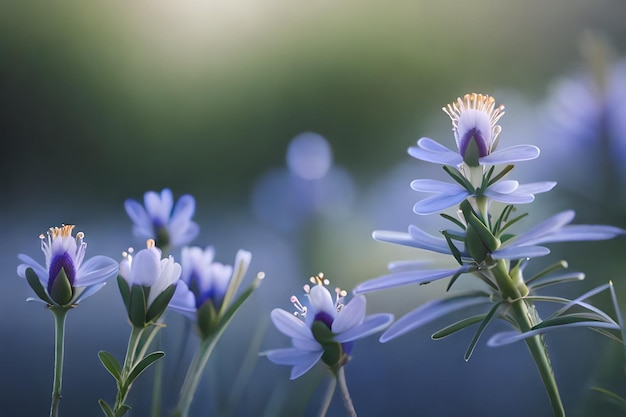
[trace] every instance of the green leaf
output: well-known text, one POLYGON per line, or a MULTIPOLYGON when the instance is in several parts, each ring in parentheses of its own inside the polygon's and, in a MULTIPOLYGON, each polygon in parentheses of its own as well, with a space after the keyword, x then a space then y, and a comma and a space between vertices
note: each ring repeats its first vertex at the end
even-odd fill
POLYGON ((528 215, 528 213, 524 213, 520 215, 511 220, 507 221, 506 224, 505 223, 500 231, 501 234, 503 232, 522 219, 528 215))
POLYGON ((445 230, 441 232, 445 238, 451 252, 454 257, 460 265, 463 265, 461 254, 457 247, 452 242, 450 234, 446 231, 445 230))
POLYGON ((98 402, 105 415, 108 417, 116 417, 113 411, 106 401, 102 400, 104 399, 99 399, 98 402))
POLYGON ((206 300, 197 311, 196 315, 197 319, 198 327, 203 339, 210 337, 214 333, 218 326, 218 320, 217 313, 215 309, 211 300, 206 300))
POLYGON ((339 342, 334 341, 334 335, 332 332, 324 322, 317 320, 312 323, 311 330, 314 337, 322 346, 324 351, 322 355, 322 361, 331 368, 335 366, 341 358, 343 350, 339 342))
POLYGON ((50 291, 50 297, 54 300, 56 304, 61 305, 67 305, 72 299, 73 293, 73 289, 68 277, 66 273, 64 268, 62 267, 57 275, 54 279, 50 291))
POLYGON ((50 297, 45 290, 38 277, 32 268, 27 268, 25 272, 26 278, 28 283, 35 293, 41 300, 46 302, 50 304, 56 304, 50 297))
POLYGON ((444 171, 450 175, 453 179, 463 187, 473 194, 475 193, 475 189, 471 183, 455 169, 453 169, 447 166, 443 166, 444 171))
POLYGON ((482 314, 466 318, 459 321, 443 328, 436 332, 431 335, 431 338, 434 340, 442 339, 448 336, 466 328, 484 319, 486 315, 482 314))
POLYGON ((626 399, 615 393, 606 389, 601 388, 597 387, 591 387, 591 389, 595 391, 603 394, 607 396, 621 404, 622 406, 626 405, 626 399))
POLYGON ((116 381, 121 382, 121 375, 122 371, 121 367, 119 363, 111 353, 105 351, 101 351, 97 354, 102 364, 115 379, 116 381))
POLYGON ((596 314, 586 313, 573 313, 571 314, 565 315, 546 320, 532 327, 531 330, 534 330, 543 328, 556 326, 573 323, 586 321, 607 322, 596 314))
POLYGON ((131 322, 135 327, 142 328, 146 327, 146 301, 144 291, 141 285, 133 285, 130 292, 129 302, 128 309, 129 318, 131 322))
POLYGON ((464 200, 460 206, 464 216, 468 224, 466 235, 470 233, 470 230, 474 230, 488 251, 494 251, 500 246, 500 242, 483 222, 476 214, 468 201, 464 200))
POLYGON ((501 301, 493 306, 491 309, 484 317, 469 345, 466 351, 464 358, 468 362, 473 352, 480 337, 488 324, 494 316, 504 302, 505 301, 501 301))
POLYGON ((506 165, 495 177, 491 178, 491 174, 494 170, 490 171, 488 186, 492 185, 501 179, 511 171, 514 167, 514 165, 506 165))
POLYGON ((128 311, 129 306, 130 302, 130 289, 129 285, 125 279, 120 275, 117 276, 117 281, 121 296, 122 296, 123 302, 128 311))
POLYGON ((465 230, 466 227, 461 221, 456 218, 445 213, 440 213, 439 215, 444 218, 450 221, 459 227, 463 230, 465 230))
POLYGON ((125 382, 126 387, 130 386, 136 378, 148 368, 152 364, 165 355, 165 353, 161 351, 157 351, 149 354, 134 366, 125 382))
POLYGON ((114 417, 122 417, 127 411, 131 409, 131 407, 130 406, 126 404, 122 404, 119 408, 115 413, 114 417))
POLYGON ((246 289, 228 308, 223 314, 220 318, 218 329, 219 331, 226 326, 232 318, 237 311, 249 297, 254 291, 260 285, 261 279, 257 277, 246 289))
POLYGON ((146 313, 145 316, 146 323, 150 323, 157 320, 163 313, 167 307, 170 301, 174 294, 176 288, 176 284, 171 284, 153 300, 146 313))

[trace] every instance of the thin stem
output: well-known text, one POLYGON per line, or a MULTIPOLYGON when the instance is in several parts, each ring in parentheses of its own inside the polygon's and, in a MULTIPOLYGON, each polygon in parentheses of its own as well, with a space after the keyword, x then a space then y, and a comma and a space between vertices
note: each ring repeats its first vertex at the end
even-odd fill
MULTIPOLYGON (((528 348, 536 364, 545 387, 548 393, 555 417, 564 417, 565 413, 559 391, 551 365, 548 354, 546 345, 545 345, 541 335, 535 335, 525 340, 528 348)), ((522 332, 530 330, 536 321, 535 316, 529 309, 525 300, 519 299, 512 304, 514 316, 522 332)))
POLYGON ((123 406, 130 391, 131 386, 127 384, 127 379, 135 364, 135 360, 137 359, 137 350, 142 335, 145 329, 133 326, 130 334, 125 358, 123 366, 120 384, 118 386, 118 391, 114 407, 114 412, 116 412, 123 406))
POLYGON ((196 353, 190 365, 181 390, 178 404, 173 414, 176 417, 187 417, 196 390, 207 362, 218 340, 221 333, 219 333, 213 337, 202 340, 199 350, 196 353))
POLYGON ((325 417, 328 411, 330 405, 332 401, 337 383, 337 379, 334 375, 329 381, 329 383, 321 405, 319 413, 319 417, 325 417))
POLYGON ((357 417, 356 411, 352 402, 351 398, 346 381, 345 376, 344 368, 340 367, 336 374, 336 378, 339 384, 340 390, 345 407, 349 416, 352 417, 357 417))
POLYGON ((55 359, 53 385, 52 398, 50 412, 50 417, 58 417, 58 409, 61 397, 62 380, 64 356, 64 339, 66 316, 69 309, 59 306, 54 306, 49 309, 54 314, 55 324, 55 359))
MULTIPOLYGON (((155 366, 153 385, 152 399, 151 408, 151 417, 157 417, 161 415, 161 400, 162 390, 163 368, 163 361, 159 361, 155 366)), ((153 337, 146 341, 146 346, 148 346, 152 340, 156 331, 149 335, 153 337)), ((157 344, 158 349, 162 343, 161 337, 159 337, 156 342, 157 344)))

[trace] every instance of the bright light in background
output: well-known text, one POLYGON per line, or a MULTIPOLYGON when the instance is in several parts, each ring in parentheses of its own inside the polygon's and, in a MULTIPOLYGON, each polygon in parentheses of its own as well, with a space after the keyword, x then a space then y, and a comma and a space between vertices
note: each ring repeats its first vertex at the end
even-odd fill
POLYGON ((325 176, 328 172, 332 164, 332 151, 326 139, 322 136, 316 133, 308 132, 304 132, 293 138, 288 147, 287 154, 287 164, 289 168, 293 173, 302 178, 308 180, 319 179, 325 176))

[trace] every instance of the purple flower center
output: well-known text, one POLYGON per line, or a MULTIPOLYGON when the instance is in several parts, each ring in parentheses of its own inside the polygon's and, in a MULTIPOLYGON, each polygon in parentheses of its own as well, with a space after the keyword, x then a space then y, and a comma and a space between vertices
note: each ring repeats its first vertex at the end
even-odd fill
POLYGON ((481 131, 476 128, 472 128, 466 132, 464 136, 461 138, 459 150, 465 162, 472 166, 478 166, 478 159, 488 155, 487 144, 484 139, 481 131))
POLYGON ((75 277, 76 271, 71 257, 66 251, 63 254, 55 256, 52 260, 49 269, 49 279, 47 285, 48 292, 51 292, 55 280, 62 269, 64 269, 66 275, 69 281, 71 286, 74 287, 75 277))

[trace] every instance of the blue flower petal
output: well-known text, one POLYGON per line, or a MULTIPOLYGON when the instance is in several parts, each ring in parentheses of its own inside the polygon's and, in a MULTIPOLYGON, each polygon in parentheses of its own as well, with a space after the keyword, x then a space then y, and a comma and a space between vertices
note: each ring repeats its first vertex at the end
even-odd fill
POLYGON ((304 322, 286 311, 278 308, 272 310, 271 315, 271 320, 279 331, 288 336, 294 338, 308 338, 312 337, 311 331, 304 322))
POLYGON ((46 268, 40 264, 30 256, 23 254, 19 254, 18 259, 24 263, 19 265, 18 264, 17 273, 19 277, 26 278, 26 269, 30 267, 35 273, 38 277, 45 289, 47 287, 47 283, 49 278, 49 274, 46 268))
POLYGON ((384 343, 441 317, 448 314, 474 305, 491 303, 490 302, 488 293, 474 291, 463 293, 444 299, 430 301, 410 312, 392 324, 390 328, 381 335, 380 341, 384 343))
POLYGON ((298 364, 294 365, 291 371, 290 379, 293 380, 301 376, 312 368, 320 359, 322 357, 323 351, 307 353, 308 355, 301 358, 301 360, 298 364))
POLYGON ((498 347, 513 343, 539 334, 543 334, 554 330, 572 327, 580 327, 599 328, 612 329, 616 330, 620 329, 619 325, 611 323, 596 321, 583 321, 581 322, 577 322, 565 324, 561 324, 557 326, 550 326, 521 333, 517 331, 506 331, 495 334, 488 340, 487 345, 491 347, 498 347))
POLYGON ((377 314, 368 315, 362 323, 334 337, 337 342, 344 343, 363 338, 378 332, 385 328, 393 321, 394 317, 392 314, 384 313, 377 314))
POLYGON ((458 153, 453 151, 433 140, 429 138, 420 138, 417 143, 418 147, 410 147, 408 150, 409 155, 415 158, 428 162, 456 166, 460 165, 463 161, 462 156, 458 153))
POLYGON ((551 251, 549 249, 541 246, 533 246, 530 245, 526 246, 518 246, 504 247, 495 251, 490 256, 495 259, 519 259, 539 257, 548 255, 551 251))
POLYGON ((117 275, 118 271, 118 262, 106 256, 99 255, 91 258, 82 264, 77 273, 77 281, 74 286, 78 287, 83 286, 88 286, 100 283, 109 279, 117 275))
POLYGON ((361 295, 354 298, 342 307, 340 314, 337 314, 337 318, 333 322, 331 328, 332 332, 336 334, 341 333, 362 323, 364 319, 366 311, 366 297, 361 295))
POLYGON ((493 165, 524 161, 535 159, 539 156, 540 152, 538 147, 531 145, 517 145, 510 147, 497 150, 486 156, 479 158, 479 163, 483 165, 493 165))
POLYGON ((100 290, 100 289, 106 285, 106 282, 102 282, 102 283, 89 286, 74 300, 74 303, 78 304, 78 303, 94 294, 100 290))
POLYGON ((424 215, 436 213, 458 204, 471 194, 466 189, 460 189, 457 193, 451 194, 439 194, 435 196, 424 199, 415 204, 413 209, 416 214, 424 215))
POLYGON ((353 292, 357 294, 412 284, 422 284, 452 276, 460 272, 462 273, 469 270, 469 266, 465 265, 460 268, 456 269, 413 271, 394 273, 363 282, 356 287, 353 292))
POLYGON ((388 263, 388 268, 390 272, 394 272, 411 271, 418 269, 422 269, 429 266, 432 263, 428 261, 415 261, 409 260, 407 261, 396 261, 388 263))
POLYGON ((454 194, 466 189, 458 184, 429 179, 418 179, 412 181, 410 185, 413 190, 423 192, 428 192, 442 194, 454 194))

